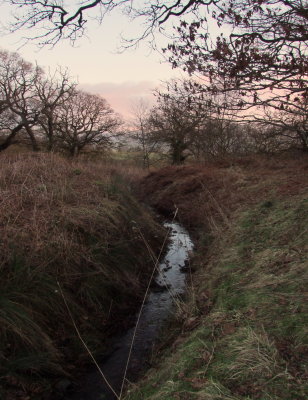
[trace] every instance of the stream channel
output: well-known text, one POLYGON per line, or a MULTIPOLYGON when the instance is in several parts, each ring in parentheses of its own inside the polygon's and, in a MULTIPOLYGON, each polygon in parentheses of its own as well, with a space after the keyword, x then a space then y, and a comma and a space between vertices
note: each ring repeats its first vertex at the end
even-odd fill
MULTIPOLYGON (((175 300, 184 294, 189 262, 189 254, 194 247, 187 231, 179 224, 175 222, 166 222, 164 225, 170 232, 168 245, 165 256, 159 264, 154 286, 149 293, 141 314, 129 363, 126 379, 131 382, 135 381, 148 366, 148 360, 164 325, 167 321, 175 306, 175 300)), ((102 371, 115 391, 119 394, 135 327, 133 327, 114 338, 113 351, 99 363, 102 371)), ((104 382, 98 370, 94 367, 80 381, 79 388, 70 396, 64 398, 72 400, 113 400, 117 398, 104 382)), ((137 321, 138 313, 135 318, 137 321)))

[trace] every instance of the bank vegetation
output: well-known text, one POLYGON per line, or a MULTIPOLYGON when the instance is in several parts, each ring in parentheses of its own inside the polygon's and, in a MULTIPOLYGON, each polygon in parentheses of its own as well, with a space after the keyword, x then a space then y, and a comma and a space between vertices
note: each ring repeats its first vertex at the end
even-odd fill
POLYGON ((110 349, 110 336, 128 323, 127 317, 136 307, 143 295, 148 277, 153 267, 151 257, 143 240, 155 249, 160 245, 162 232, 160 228, 132 195, 131 188, 136 177, 141 175, 132 168, 121 169, 101 163, 73 162, 53 154, 24 153, 12 155, 0 155, 0 220, 1 234, 0 269, 1 273, 0 294, 0 399, 13 399, 46 398, 46 393, 55 392, 59 381, 76 379, 85 364, 89 363, 89 356, 79 337, 74 324, 93 355, 104 354, 110 349))
POLYGON ((308 236, 307 231, 308 222, 307 185, 305 178, 308 166, 308 157, 289 155, 281 157, 251 157, 244 159, 230 159, 208 164, 182 167, 169 167, 153 172, 142 181, 141 188, 143 198, 166 215, 171 215, 177 206, 179 220, 190 229, 196 239, 196 254, 190 265, 193 280, 188 280, 188 295, 157 349, 156 355, 152 360, 152 367, 141 381, 130 386, 126 400, 178 399, 237 400, 259 399, 266 400, 304 400, 307 396, 307 301, 306 297, 308 236))

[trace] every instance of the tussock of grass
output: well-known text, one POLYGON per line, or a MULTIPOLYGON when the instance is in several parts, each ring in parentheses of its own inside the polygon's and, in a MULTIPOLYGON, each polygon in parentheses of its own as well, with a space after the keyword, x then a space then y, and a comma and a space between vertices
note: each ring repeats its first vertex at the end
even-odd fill
POLYGON ((110 167, 103 164, 87 162, 72 163, 56 155, 33 155, 27 154, 5 156, 1 154, 0 161, 0 270, 1 274, 0 293, 0 397, 10 392, 9 387, 19 388, 23 393, 37 393, 43 388, 34 384, 35 379, 42 383, 46 375, 63 376, 69 374, 73 363, 77 366, 86 359, 86 354, 77 336, 58 290, 57 280, 60 285, 82 335, 93 352, 102 351, 112 327, 122 324, 123 317, 141 295, 144 283, 153 266, 142 240, 135 229, 137 225, 152 245, 158 245, 161 235, 160 230, 149 215, 141 208, 131 194, 130 185, 138 177, 133 169, 122 170, 114 166, 110 167))
POLYGON ((172 187, 177 187, 176 197, 179 213, 188 224, 192 224, 192 214, 199 213, 195 226, 199 238, 197 254, 192 266, 197 270, 194 277, 194 291, 186 308, 191 311, 180 322, 181 332, 171 349, 167 349, 138 387, 132 387, 126 400, 160 399, 253 400, 303 400, 307 398, 306 376, 307 354, 307 315, 305 291, 307 281, 308 213, 307 189, 302 178, 307 169, 305 160, 287 161, 281 166, 280 161, 267 162, 267 170, 255 160, 252 169, 250 164, 238 164, 224 169, 222 177, 220 166, 192 167, 173 170, 154 173, 143 183, 143 192, 150 191, 147 180, 156 182, 156 188, 150 201, 169 207, 169 200, 165 202, 166 191, 170 195, 172 187), (187 194, 188 176, 194 178, 197 174, 203 183, 191 196, 187 194), (170 178, 173 174, 173 182, 159 188, 160 183, 170 178), (189 200, 191 206, 200 205, 190 214, 188 206, 189 200), (188 323, 192 320, 197 321, 193 326, 188 323))

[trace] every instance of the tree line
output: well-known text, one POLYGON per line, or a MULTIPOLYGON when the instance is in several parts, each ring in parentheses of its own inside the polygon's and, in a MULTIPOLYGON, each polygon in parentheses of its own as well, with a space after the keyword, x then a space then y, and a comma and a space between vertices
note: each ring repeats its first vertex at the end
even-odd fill
POLYGON ((118 10, 141 22, 144 29, 137 38, 127 38, 125 46, 133 46, 144 40, 153 44, 157 32, 165 32, 171 43, 163 50, 166 58, 174 68, 182 69, 192 78, 176 85, 172 82, 168 84, 169 90, 159 94, 157 105, 143 122, 138 134, 146 158, 147 151, 152 151, 163 143, 168 146, 173 163, 183 159, 185 152, 215 154, 219 152, 241 150, 256 145, 258 149, 278 149, 294 145, 308 151, 308 4, 306 0, 171 0, 150 2, 146 0, 138 2, 124 0, 59 2, 52 0, 42 2, 34 0, 1 0, 12 6, 14 18, 10 26, 11 30, 28 29, 40 45, 54 45, 60 40, 67 39, 74 42, 84 34, 89 19, 93 18, 104 24, 104 16, 118 10), (213 25, 217 27, 218 31, 212 30, 213 25))
POLYGON ((117 134, 121 121, 118 115, 114 112, 105 99, 97 95, 91 94, 77 89, 77 83, 71 79, 67 70, 59 68, 54 72, 47 73, 40 67, 24 60, 20 55, 3 50, 0 53, 0 152, 6 149, 11 145, 19 141, 29 141, 33 150, 37 151, 41 147, 50 151, 60 150, 68 152, 72 156, 78 155, 86 146, 105 147, 112 143, 113 137, 117 134))
POLYGON ((280 110, 274 111, 267 108, 255 106, 253 114, 240 111, 234 112, 234 104, 239 100, 235 92, 224 92, 216 93, 199 90, 200 83, 192 79, 185 80, 172 80, 167 82, 164 90, 156 91, 157 102, 152 108, 142 100, 134 105, 134 122, 131 136, 135 139, 142 154, 143 166, 148 168, 156 153, 167 154, 172 164, 181 164, 188 157, 199 160, 229 156, 242 156, 254 153, 263 153, 270 154, 293 148, 306 150, 307 142, 303 133, 307 131, 307 115, 299 115, 295 112, 280 110))
MULTIPOLYGON (((149 167, 152 154, 167 154, 173 164, 181 164, 188 156, 199 160, 211 157, 247 154, 253 152, 271 152, 292 147, 307 148, 307 112, 298 111, 299 104, 306 111, 306 97, 302 96, 294 106, 276 108, 266 105, 255 104, 253 114, 235 107, 239 99, 237 91, 217 91, 205 90, 198 79, 172 80, 167 82, 164 90, 156 91, 157 103, 151 108, 140 102, 135 108, 135 120, 133 129, 127 131, 127 135, 136 140, 141 151, 144 167, 149 167)), ((103 98, 77 89, 77 83, 70 78, 68 70, 59 68, 53 73, 47 73, 40 67, 24 60, 17 54, 2 50, 0 54, 0 152, 17 142, 29 142, 35 152, 41 148, 50 151, 64 151, 75 157, 83 150, 90 147, 106 149, 114 143, 114 138, 120 135, 121 119, 103 98)))

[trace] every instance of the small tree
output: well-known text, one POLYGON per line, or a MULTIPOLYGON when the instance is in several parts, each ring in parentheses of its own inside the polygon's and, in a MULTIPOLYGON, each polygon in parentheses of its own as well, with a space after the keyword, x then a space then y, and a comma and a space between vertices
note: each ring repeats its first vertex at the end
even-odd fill
POLYGON ((100 146, 104 147, 112 145, 112 139, 121 123, 119 118, 104 99, 99 96, 80 91, 76 91, 66 99, 57 112, 57 135, 60 146, 68 150, 71 156, 77 156, 85 146, 100 146))
POLYGON ((173 164, 181 164, 186 158, 185 152, 190 149, 196 138, 197 133, 206 116, 205 110, 200 107, 196 106, 187 90, 187 82, 179 82, 174 80, 168 83, 167 88, 167 92, 158 92, 158 105, 152 109, 149 118, 149 123, 153 132, 152 136, 158 141, 166 144, 169 148, 171 160, 173 164))
POLYGON ((190 85, 189 91, 194 92, 194 100, 196 104, 205 114, 204 120, 198 131, 194 145, 194 150, 202 157, 211 157, 222 156, 237 152, 239 148, 239 140, 238 119, 241 119, 234 112, 230 113, 230 109, 236 100, 236 99, 233 93, 218 93, 214 94, 210 92, 204 94, 202 90, 199 93, 195 88, 199 86, 199 84, 193 81, 190 85))
POLYGON ((159 141, 155 135, 153 134, 153 130, 150 122, 151 110, 149 105, 141 98, 137 103, 134 104, 132 109, 134 116, 133 127, 134 131, 132 132, 131 137, 137 142, 141 149, 142 153, 142 160, 143 168, 150 168, 150 158, 151 154, 158 150, 159 145, 159 141))

